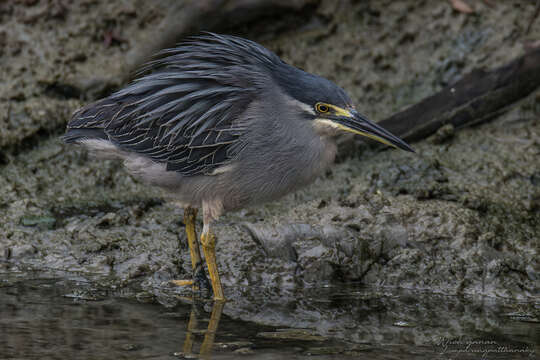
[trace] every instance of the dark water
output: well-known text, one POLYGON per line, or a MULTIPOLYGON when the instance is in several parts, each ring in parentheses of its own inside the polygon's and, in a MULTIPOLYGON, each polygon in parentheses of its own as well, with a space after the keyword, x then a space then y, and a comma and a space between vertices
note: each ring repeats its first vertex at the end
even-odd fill
POLYGON ((190 304, 182 299, 168 307, 158 303, 155 298, 143 296, 135 291, 112 292, 100 289, 82 279, 29 279, 24 275, 0 274, 0 359, 172 359, 195 358, 236 359, 350 359, 356 358, 379 359, 537 359, 539 350, 540 326, 536 317, 539 304, 464 304, 453 298, 436 298, 427 306, 426 295, 385 296, 366 299, 358 296, 358 288, 329 288, 313 290, 313 294, 295 305, 284 301, 278 305, 270 302, 255 313, 240 304, 226 303, 223 308, 209 303, 190 304), (304 318, 314 317, 320 321, 310 329, 296 329, 280 326, 280 319, 287 316, 287 309, 290 311, 290 324, 301 324, 304 318), (239 318, 252 318, 275 325, 259 325, 251 321, 235 320, 226 314, 239 318), (264 311, 269 309, 274 316, 268 316, 264 311))

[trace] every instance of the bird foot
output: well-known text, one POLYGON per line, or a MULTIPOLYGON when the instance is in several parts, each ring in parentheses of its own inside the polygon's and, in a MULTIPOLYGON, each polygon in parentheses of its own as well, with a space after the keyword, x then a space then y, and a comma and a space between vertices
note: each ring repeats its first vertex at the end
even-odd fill
POLYGON ((201 291, 199 290, 209 291, 212 295, 212 290, 209 282, 202 267, 197 267, 193 272, 193 277, 191 280, 187 279, 183 280, 170 280, 171 283, 177 286, 188 286, 192 285, 194 291, 201 291))
POLYGON ((210 291, 210 294, 212 294, 212 290, 210 284, 202 267, 197 267, 193 272, 194 291, 195 290, 203 290, 210 291))

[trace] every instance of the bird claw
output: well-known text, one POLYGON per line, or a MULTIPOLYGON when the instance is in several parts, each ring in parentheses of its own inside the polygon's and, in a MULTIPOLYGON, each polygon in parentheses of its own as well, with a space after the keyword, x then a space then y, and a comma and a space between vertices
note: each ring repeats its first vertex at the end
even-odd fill
POLYGON ((202 267, 198 267, 197 269, 193 271, 193 277, 191 280, 187 279, 183 280, 170 280, 171 283, 177 286, 188 286, 192 285, 194 291, 208 291, 212 296, 213 292, 210 283, 202 267))
POLYGON ((191 285, 193 284, 193 280, 171 280, 170 282, 175 285, 178 286, 186 286, 191 285))
POLYGON ((210 284, 202 267, 199 267, 194 270, 193 275, 193 282, 192 280, 194 290, 201 290, 210 291, 212 294, 212 290, 210 284))

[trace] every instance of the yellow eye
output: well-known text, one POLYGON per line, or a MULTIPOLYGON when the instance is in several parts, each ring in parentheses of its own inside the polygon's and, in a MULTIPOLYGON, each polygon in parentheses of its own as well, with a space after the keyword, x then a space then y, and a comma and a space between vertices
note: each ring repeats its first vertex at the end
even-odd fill
POLYGON ((317 112, 322 113, 326 113, 330 110, 328 105, 321 103, 317 103, 315 107, 317 111, 317 112))

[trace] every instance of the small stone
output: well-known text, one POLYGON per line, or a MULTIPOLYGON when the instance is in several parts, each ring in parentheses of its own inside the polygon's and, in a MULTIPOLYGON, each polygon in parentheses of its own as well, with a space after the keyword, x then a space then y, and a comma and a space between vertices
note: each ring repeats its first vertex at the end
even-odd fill
POLYGON ((144 291, 139 293, 135 296, 138 302, 139 301, 141 303, 153 303, 155 300, 155 296, 152 294, 148 292, 144 292, 144 291))
POLYGON ((323 341, 327 339, 322 336, 315 334, 308 330, 304 329, 279 329, 274 332, 262 332, 257 334, 257 337, 261 337, 269 339, 290 339, 294 340, 315 341, 323 341))
POLYGON ((416 324, 405 321, 401 321, 401 320, 393 323, 393 326, 400 327, 415 327, 416 325, 416 324))
POLYGON ((127 351, 135 351, 140 349, 140 347, 134 344, 125 344, 121 346, 122 350, 127 351))
POLYGON ((343 348, 335 347, 311 347, 313 348, 309 348, 303 353, 306 355, 311 355, 309 356, 316 355, 334 355, 341 354, 344 350, 343 348))
POLYGON ((240 348, 233 351, 233 353, 238 354, 244 355, 253 354, 254 352, 251 348, 245 347, 241 348, 240 348))
POLYGON ((19 245, 13 246, 10 250, 8 254, 11 259, 19 259, 27 256, 31 256, 37 252, 37 249, 33 246, 29 244, 24 244, 26 245, 19 245))
POLYGON ((446 124, 437 130, 437 131, 434 135, 430 137, 430 141, 434 144, 442 144, 447 142, 454 137, 455 133, 455 129, 453 125, 451 124, 446 124))
POLYGON ((56 218, 49 216, 35 216, 30 215, 26 216, 23 216, 20 220, 21 225, 28 227, 37 227, 41 229, 45 229, 50 230, 54 229, 56 222, 56 218))
POLYGON ((248 348, 254 345, 252 344, 254 343, 247 341, 237 341, 235 342, 229 342, 225 343, 217 342, 219 343, 214 343, 214 347, 222 349, 237 350, 243 348, 248 348))

